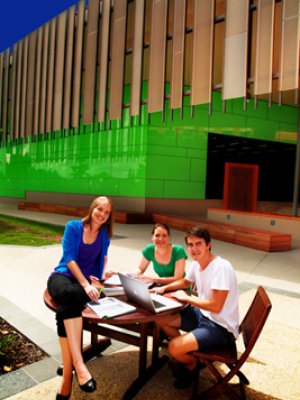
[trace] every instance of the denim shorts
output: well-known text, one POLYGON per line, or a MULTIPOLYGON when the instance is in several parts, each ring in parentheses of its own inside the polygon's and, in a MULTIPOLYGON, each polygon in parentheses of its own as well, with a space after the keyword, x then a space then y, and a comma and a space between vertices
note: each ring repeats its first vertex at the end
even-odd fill
POLYGON ((212 349, 220 349, 225 348, 231 351, 233 355, 236 355, 236 345, 234 335, 227 330, 227 329, 212 321, 208 318, 204 316, 199 308, 190 306, 181 311, 181 324, 180 329, 184 331, 192 333, 195 337, 197 341, 198 345, 198 350, 202 352, 208 351, 212 349))

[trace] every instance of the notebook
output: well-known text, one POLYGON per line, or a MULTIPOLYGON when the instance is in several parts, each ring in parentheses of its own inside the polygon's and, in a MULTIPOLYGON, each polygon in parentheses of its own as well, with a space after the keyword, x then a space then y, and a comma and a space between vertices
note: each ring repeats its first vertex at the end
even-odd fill
POLYGON ((106 297, 100 299, 96 302, 88 302, 87 305, 90 308, 101 318, 111 318, 122 315, 130 313, 136 311, 136 307, 128 304, 114 297, 106 297))
POLYGON ((119 277, 124 289, 126 295, 128 299, 132 301, 153 312, 157 313, 173 309, 181 308, 182 304, 172 299, 156 294, 149 292, 148 287, 144 282, 136 279, 130 276, 119 273, 119 277))

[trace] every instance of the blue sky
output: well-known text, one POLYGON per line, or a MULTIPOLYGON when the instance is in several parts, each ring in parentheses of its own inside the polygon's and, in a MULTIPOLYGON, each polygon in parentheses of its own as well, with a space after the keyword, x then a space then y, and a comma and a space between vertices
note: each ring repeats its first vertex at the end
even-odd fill
POLYGON ((77 3, 77 0, 1 0, 0 23, 0 52, 2 52, 28 34, 36 29, 61 12, 68 8, 73 4, 77 3))

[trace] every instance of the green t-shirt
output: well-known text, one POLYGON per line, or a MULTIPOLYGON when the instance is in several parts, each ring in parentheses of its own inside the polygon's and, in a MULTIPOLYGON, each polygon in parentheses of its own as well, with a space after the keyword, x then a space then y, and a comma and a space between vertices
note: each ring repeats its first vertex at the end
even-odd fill
POLYGON ((175 266, 176 262, 181 259, 188 259, 184 248, 180 245, 176 245, 176 244, 172 246, 172 252, 171 259, 169 263, 165 265, 159 264, 156 260, 154 255, 155 251, 155 244, 148 244, 142 251, 143 256, 149 261, 152 261, 154 270, 159 277, 170 277, 174 276, 175 266))

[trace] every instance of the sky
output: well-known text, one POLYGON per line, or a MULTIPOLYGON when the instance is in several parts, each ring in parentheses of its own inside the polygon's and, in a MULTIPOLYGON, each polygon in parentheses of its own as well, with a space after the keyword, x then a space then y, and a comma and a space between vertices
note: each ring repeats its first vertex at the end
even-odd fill
POLYGON ((2 52, 24 37, 44 24, 51 19, 77 2, 77 0, 1 0, 0 23, 0 52, 2 52))

